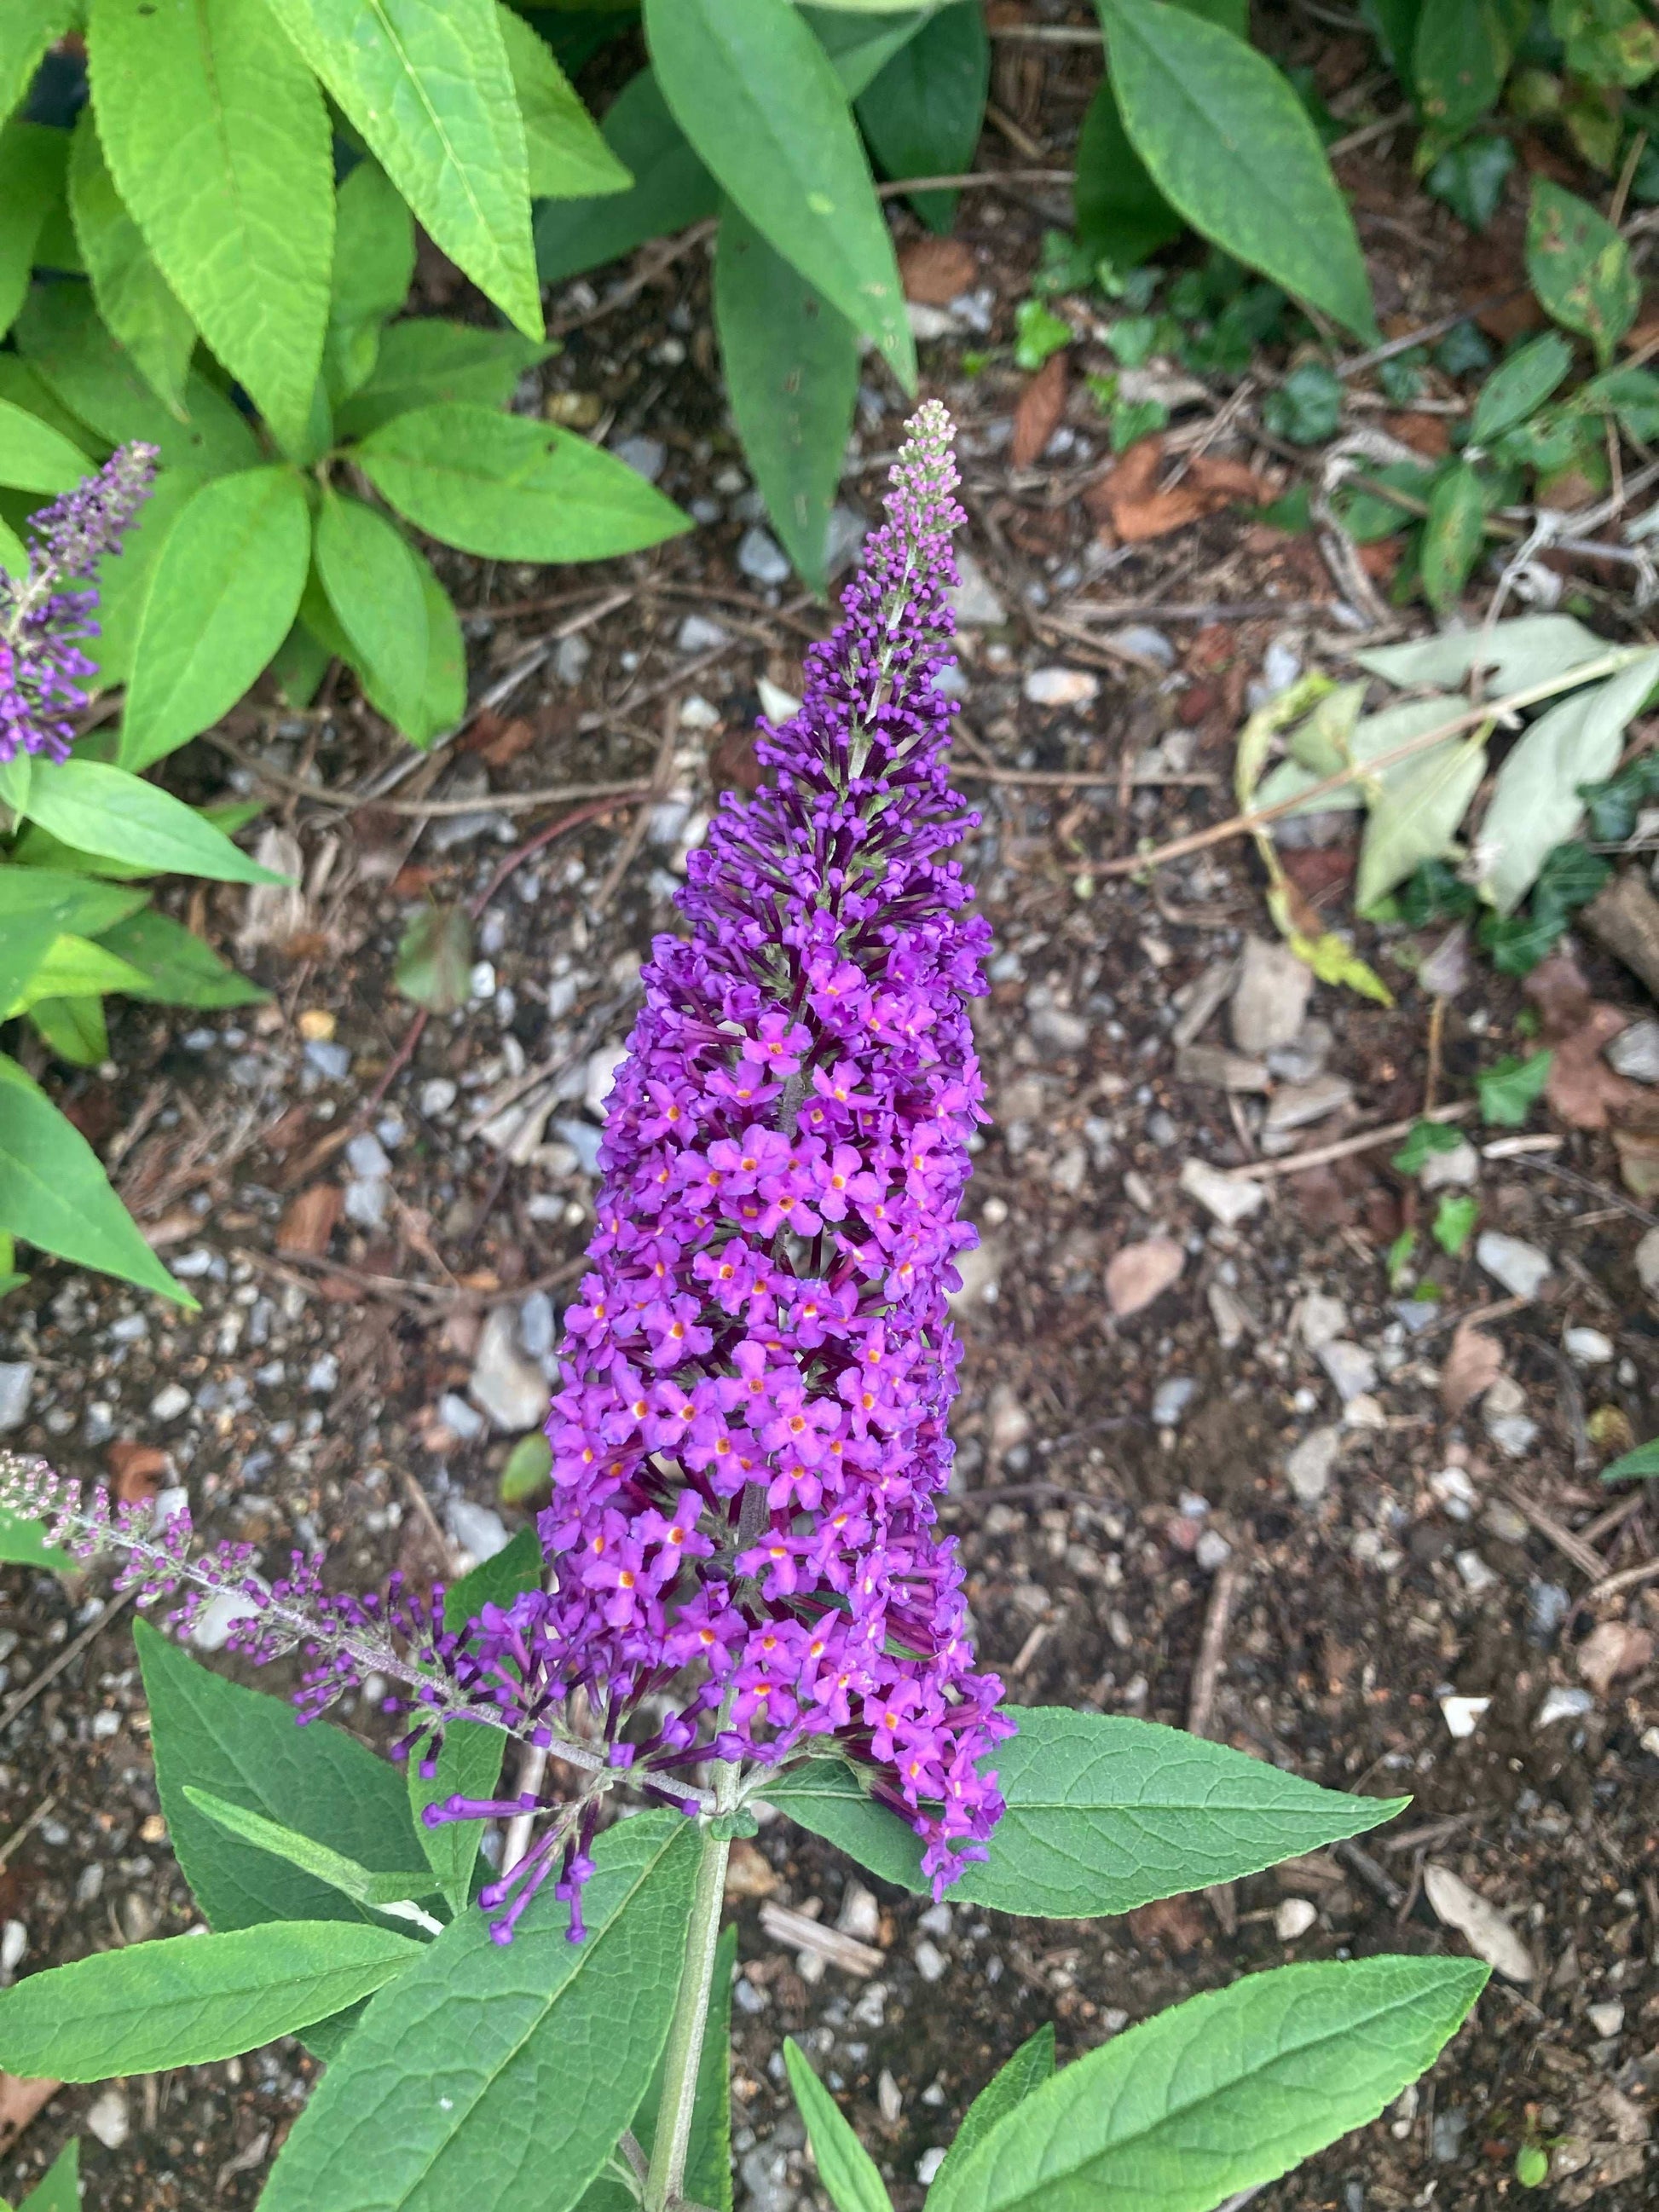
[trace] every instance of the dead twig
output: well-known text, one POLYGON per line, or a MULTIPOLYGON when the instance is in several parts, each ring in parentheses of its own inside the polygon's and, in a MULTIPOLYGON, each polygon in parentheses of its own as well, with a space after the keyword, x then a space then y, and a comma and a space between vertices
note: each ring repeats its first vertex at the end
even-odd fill
POLYGON ((92 1621, 40 1672, 0 1710, 0 1735, 5 1731, 51 1683, 110 1625, 131 1601, 137 1592, 131 1589, 120 1592, 107 1602, 92 1621))
POLYGON ((1230 1181, 1260 1181, 1301 1172, 1404 1139, 1420 1119, 1444 1124, 1468 1118, 1475 1110, 1474 1102, 1465 1102, 1453 1105, 1436 1108, 1427 1113, 1389 1124, 1297 1154, 1220 1170, 1230 1181))
POLYGON ((1208 1604, 1193 1676, 1187 1721, 1188 1733, 1201 1738, 1209 1734, 1214 1699, 1223 1664, 1228 1627, 1236 1595, 1244 1578, 1242 1568, 1229 1559, 1218 1569, 1208 1604))
POLYGON ((1588 1543, 1559 1522, 1525 1492, 1511 1483, 1500 1481, 1498 1486, 1534 1528, 1562 1554, 1595 1583, 1600 1583, 1604 1574, 1605 1561, 1588 1543))

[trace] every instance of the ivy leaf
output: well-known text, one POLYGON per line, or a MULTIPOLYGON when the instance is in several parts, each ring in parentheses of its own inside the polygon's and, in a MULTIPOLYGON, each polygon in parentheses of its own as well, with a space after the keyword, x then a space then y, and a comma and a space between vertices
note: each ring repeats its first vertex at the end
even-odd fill
POLYGON ((1400 1173, 1416 1176, 1432 1157, 1455 1152, 1466 1140, 1461 1129, 1450 1124, 1420 1118, 1412 1127, 1400 1150, 1392 1156, 1390 1164, 1400 1173))
POLYGON ((167 1938, 101 1953, 31 1976, 0 1996, 0 2063, 16 2074, 85 2081, 207 2063, 244 2053, 341 2011, 401 1974, 421 1954, 419 1943, 382 1927, 347 1927, 313 1922, 273 1922, 232 1933, 167 1938))
POLYGON ((1344 388, 1337 375, 1323 362, 1308 360, 1291 371, 1280 386, 1270 392, 1263 407, 1263 420, 1273 432, 1296 445, 1309 446, 1321 443, 1334 435, 1340 424, 1344 388))
POLYGON ((130 354, 134 368, 174 415, 183 418, 185 389, 197 335, 194 324, 162 274, 118 193, 103 158, 92 110, 88 106, 77 119, 71 139, 68 177, 70 210, 98 310, 113 338, 130 354))
POLYGON ((846 319, 871 337, 907 391, 915 389, 915 358, 891 239, 842 88, 824 51, 789 0, 645 0, 645 22, 654 66, 667 106, 704 164, 774 248, 793 264, 846 319))
POLYGON ((238 0, 197 0, 191 8, 152 5, 152 0, 92 0, 87 46, 99 137, 118 189, 167 282, 221 361, 246 386, 286 447, 303 442, 327 319, 335 210, 326 106, 313 76, 265 9, 238 0))
POLYGON ((530 337, 540 338, 543 325, 531 238, 525 133, 495 0, 270 0, 270 11, 369 146, 435 244, 530 337))
POLYGON ((1522 1059, 1507 1055, 1477 1075, 1477 1091, 1481 1118, 1487 1125, 1518 1128, 1523 1125, 1533 1104, 1541 1096, 1548 1082, 1554 1054, 1547 1049, 1522 1059))
POLYGON ((1471 229, 1484 231, 1495 216, 1503 197, 1504 188, 1517 159, 1513 143, 1507 137, 1497 133, 1468 138, 1439 156, 1424 179, 1425 191, 1444 204, 1471 229))
POLYGON ((1557 322, 1590 338, 1601 367, 1607 368, 1617 343, 1632 325, 1640 303, 1640 289, 1626 242, 1595 208, 1546 177, 1534 178, 1526 243, 1527 276, 1541 304, 1557 322))
POLYGON ((1466 1247, 1479 1215, 1480 1200, 1471 1194, 1442 1194, 1431 1230, 1436 1242, 1449 1256, 1457 1257, 1466 1247))
POLYGON ((715 267, 714 313, 730 402, 746 455, 785 548, 807 584, 821 593, 826 587, 826 537, 857 396, 860 340, 856 330, 791 264, 778 254, 738 208, 728 203, 723 211, 715 267))
POLYGON ((0 1229, 52 1254, 159 1292, 193 1310, 196 1303, 161 1264, 117 1197, 90 1146, 16 1062, 0 1054, 0 1229))

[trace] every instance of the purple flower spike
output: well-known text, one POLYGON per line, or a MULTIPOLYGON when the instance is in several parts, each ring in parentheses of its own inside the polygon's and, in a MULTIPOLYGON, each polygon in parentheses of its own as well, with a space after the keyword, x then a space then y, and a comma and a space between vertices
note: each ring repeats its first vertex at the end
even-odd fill
MULTIPOLYGON (((590 1272, 568 1313, 562 1382, 550 1422, 555 1496, 538 1523, 554 1585, 471 1624, 456 1681, 523 1732, 583 1691, 600 1748, 641 1788, 711 1754, 771 1765, 828 1739, 872 1772, 876 1793, 917 1830, 936 1896, 985 1846, 1003 1802, 977 1762, 1012 1726, 994 1711, 1001 1685, 974 1667, 956 1549, 933 1526, 952 1458, 945 1419, 960 1357, 946 1303, 975 1231, 957 1218, 982 1092, 966 1009, 989 938, 950 851, 976 823, 946 781, 950 702, 934 680, 947 661, 957 478, 945 410, 930 402, 916 415, 839 629, 808 655, 802 708, 757 748, 775 781, 746 805, 728 793, 678 900, 691 935, 659 938, 644 973, 645 1005, 609 1099, 590 1272)), ((578 1850, 556 1887, 576 1911, 586 1855, 578 1850)))
POLYGON ((97 472, 30 517, 30 572, 21 580, 0 574, 0 764, 22 753, 45 753, 57 761, 67 757, 75 733, 75 717, 88 702, 83 683, 96 669, 80 647, 97 634, 95 592, 88 580, 100 561, 117 550, 154 482, 156 448, 135 441, 119 447, 97 472))

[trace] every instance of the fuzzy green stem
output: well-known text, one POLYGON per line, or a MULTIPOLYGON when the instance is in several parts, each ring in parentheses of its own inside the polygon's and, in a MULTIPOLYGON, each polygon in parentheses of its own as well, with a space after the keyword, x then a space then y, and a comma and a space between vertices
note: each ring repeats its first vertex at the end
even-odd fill
MULTIPOLYGON (((688 2152, 719 1937, 730 1840, 714 1832, 714 1823, 702 1822, 701 1850, 690 1916, 679 1990, 665 2054, 663 2087, 650 2165, 644 2189, 643 2212, 668 2212, 680 2202, 688 2152)), ((735 1801, 738 1766, 723 1764, 714 1769, 716 1805, 722 1813, 735 1801)))

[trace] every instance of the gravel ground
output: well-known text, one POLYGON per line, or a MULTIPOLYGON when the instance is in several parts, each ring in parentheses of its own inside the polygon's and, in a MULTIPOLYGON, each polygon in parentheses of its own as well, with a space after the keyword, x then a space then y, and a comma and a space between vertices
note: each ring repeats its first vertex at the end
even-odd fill
MULTIPOLYGON (((1371 2212, 1506 2201, 1521 2144, 1552 2149, 1551 2203, 1626 2212, 1653 2203, 1659 2033, 1658 1583, 1596 1588, 1654 1556, 1653 1509, 1597 1485, 1607 1437, 1659 1430, 1653 1222, 1624 1189, 1609 1136, 1537 1115, 1549 1147, 1448 1155, 1480 1198, 1481 1243, 1424 1264, 1436 1301, 1390 1291, 1383 1255, 1420 1202, 1383 1144, 1286 1173, 1287 1158, 1410 1117, 1516 1040, 1520 992, 1476 966, 1435 1035, 1403 937, 1362 939, 1399 995, 1389 1011, 1299 979, 1275 954, 1253 855, 1224 842, 1143 880, 1106 872, 1112 859, 1225 816, 1233 732, 1255 688, 1340 650, 1341 615, 1312 546, 1226 512, 1147 544, 1107 544, 1080 496, 1110 461, 1092 405, 1076 394, 1038 465, 1007 457, 1023 380, 1000 365, 964 379, 962 349, 1006 336, 1047 209, 984 193, 963 214, 975 263, 924 350, 924 378, 959 410, 970 515, 962 766, 986 816, 966 854, 998 943, 977 1031, 994 1109, 969 1200, 982 1237, 957 1305, 967 1349, 948 1523, 962 1538, 982 1651, 1019 1703, 1066 1703, 1188 1725, 1328 1784, 1415 1800, 1393 1829, 1256 1878, 1103 1923, 1029 1923, 868 1891, 829 1849, 775 1820, 735 1857, 738 2203, 775 2212, 815 2201, 778 2047, 800 2037, 911 2212, 967 2101, 1014 2044, 1053 2017, 1065 2060, 1181 1996, 1285 1960, 1465 1948, 1431 1905, 1424 1876, 1445 1869, 1503 1913, 1526 1956, 1420 2088, 1257 2202, 1271 2212, 1371 2212), (849 1932, 882 1961, 858 1975, 768 1932, 775 1904, 849 1932), (1504 1372, 1454 1415, 1473 1348, 1457 1324, 1481 1314, 1504 1372)), ((343 796, 325 808, 278 787, 264 833, 302 878, 291 902, 209 887, 179 908, 272 991, 266 1006, 201 1019, 123 1009, 106 1072, 52 1079, 201 1310, 194 1316, 49 1266, 0 1310, 0 1427, 73 1474, 186 1493, 201 1527, 268 1552, 325 1544, 343 1583, 444 1573, 521 1524, 498 1490, 506 1456, 544 1409, 562 1310, 590 1225, 600 1099, 635 1006, 637 969, 719 787, 752 781, 751 719, 792 689, 822 613, 796 600, 712 396, 703 270, 692 264, 573 338, 525 402, 594 425, 705 526, 656 557, 555 575, 451 562, 488 708, 443 762, 388 786, 396 740, 343 694, 303 719, 255 702, 176 764, 181 789, 252 787, 248 762, 343 796), (400 933, 425 904, 482 901, 467 1006, 410 1036, 392 974, 400 933), (513 794, 652 777, 651 802, 588 813, 520 859, 520 842, 589 803, 512 808, 513 794)), ((0 1960, 8 1976, 193 1924, 158 1808, 131 1633, 101 1587, 0 1573, 0 1960)), ((0 2101, 0 2190, 15 2198, 75 2130, 99 2208, 249 2206, 313 2070, 292 2043, 236 2063, 56 2095, 18 2136, 0 2101)), ((866 390, 842 508, 848 550, 876 506, 898 404, 866 390)), ((1353 854, 1338 842, 1292 856, 1307 896, 1338 901, 1353 854)), ((1579 946, 1588 988, 1633 1017, 1653 1011, 1632 978, 1579 946)), ((1390 170, 1396 220, 1448 230, 1390 170)), ((1420 283, 1379 271, 1383 305, 1424 313, 1420 283)), ((1270 477, 1272 452, 1230 448, 1270 477)))

